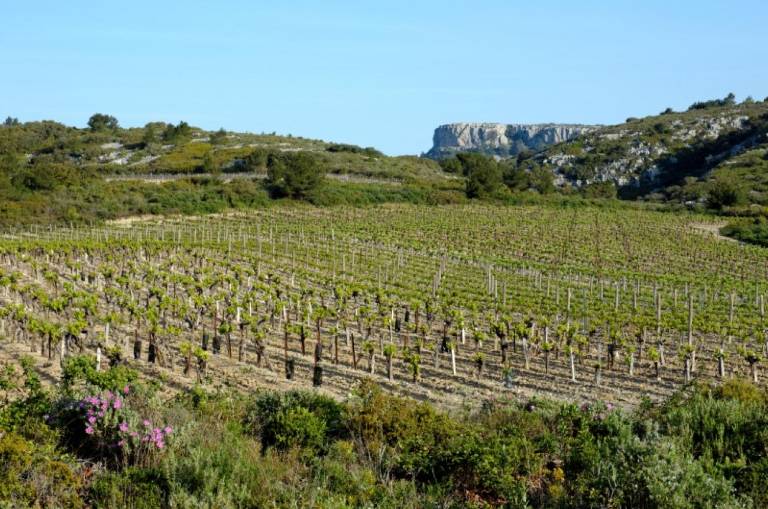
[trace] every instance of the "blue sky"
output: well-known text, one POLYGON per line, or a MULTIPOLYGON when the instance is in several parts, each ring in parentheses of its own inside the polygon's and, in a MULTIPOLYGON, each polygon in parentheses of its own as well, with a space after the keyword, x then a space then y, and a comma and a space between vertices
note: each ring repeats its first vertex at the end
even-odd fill
POLYGON ((617 123, 629 117, 656 113, 666 107, 684 108, 696 100, 723 96, 732 90, 740 100, 750 94, 759 100, 768 95, 768 1, 639 1, 416 1, 154 1, 110 2, 1 0, 2 26, 0 37, 0 116, 11 115, 24 120, 51 119, 82 126, 93 112, 112 113, 124 126, 137 126, 153 120, 186 121, 204 128, 275 132, 378 147, 390 154, 419 153, 430 148, 432 131, 438 124, 459 121, 617 123))

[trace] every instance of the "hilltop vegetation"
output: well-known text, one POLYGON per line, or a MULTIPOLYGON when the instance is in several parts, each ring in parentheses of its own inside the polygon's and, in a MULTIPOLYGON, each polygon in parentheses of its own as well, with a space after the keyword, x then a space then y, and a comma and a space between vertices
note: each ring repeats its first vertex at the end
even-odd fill
POLYGON ((331 143, 288 135, 239 133, 222 130, 208 132, 182 121, 175 125, 162 122, 150 122, 142 128, 122 128, 114 117, 95 113, 89 120, 87 129, 71 127, 51 121, 21 123, 10 116, 0 127, 0 153, 6 157, 5 166, 12 166, 56 164, 88 171, 100 175, 111 175, 120 173, 141 174, 185 174, 252 171, 264 173, 267 155, 300 152, 312 153, 328 173, 397 179, 405 179, 437 176, 438 166, 430 161, 412 157, 388 157, 371 147, 365 148, 347 144, 331 143))
POLYGON ((218 212, 228 209, 268 206, 271 198, 289 197, 302 199, 321 205, 393 202, 442 203, 462 200, 461 183, 446 178, 435 161, 406 156, 389 158, 375 149, 272 134, 235 133, 222 130, 207 132, 183 122, 176 124, 152 122, 141 128, 121 128, 117 119, 109 115, 95 114, 89 119, 88 128, 81 129, 50 121, 24 123, 9 117, 0 127, 0 225, 96 221, 140 214, 194 214, 218 212), (294 169, 308 167, 314 176, 305 173, 301 185, 294 169), (278 179, 274 170, 279 166, 287 168, 278 179), (162 176, 160 180, 142 180, 157 175, 162 176))

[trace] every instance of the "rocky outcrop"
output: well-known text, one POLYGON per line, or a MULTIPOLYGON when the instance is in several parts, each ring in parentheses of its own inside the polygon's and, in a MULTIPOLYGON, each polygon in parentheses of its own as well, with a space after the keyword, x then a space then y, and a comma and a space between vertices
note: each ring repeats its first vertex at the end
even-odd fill
POLYGON ((525 150, 539 151, 551 145, 570 140, 579 135, 594 130, 593 126, 566 124, 509 124, 487 123, 454 123, 440 126, 435 130, 433 138, 433 146, 425 156, 437 159, 449 156, 459 152, 476 151, 503 157, 514 156, 525 150))

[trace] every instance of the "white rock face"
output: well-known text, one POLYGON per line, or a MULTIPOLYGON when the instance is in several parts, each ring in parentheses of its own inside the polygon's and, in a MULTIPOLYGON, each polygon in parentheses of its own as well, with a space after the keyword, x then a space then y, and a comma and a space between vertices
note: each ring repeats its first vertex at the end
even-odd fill
POLYGON ((510 124, 488 123, 455 123, 440 126, 435 130, 432 149, 427 153, 428 157, 441 158, 458 152, 477 151, 503 156, 513 156, 524 150, 539 150, 547 146, 569 140, 579 135, 594 130, 593 126, 565 124, 510 124))

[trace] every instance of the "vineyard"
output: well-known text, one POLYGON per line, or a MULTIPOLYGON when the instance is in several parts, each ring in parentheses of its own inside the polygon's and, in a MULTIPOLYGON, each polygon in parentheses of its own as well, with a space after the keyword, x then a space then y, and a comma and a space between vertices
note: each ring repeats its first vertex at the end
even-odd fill
POLYGON ((585 402, 601 400, 632 407, 645 398, 661 401, 689 381, 743 378, 763 384, 758 368, 768 346, 765 325, 765 298, 768 255, 761 249, 719 239, 710 232, 712 217, 672 214, 632 208, 571 207, 497 207, 481 205, 426 207, 397 205, 372 208, 316 208, 293 205, 227 215, 172 219, 147 219, 87 227, 35 227, 5 231, 0 238, 0 336, 7 354, 35 352, 53 374, 63 358, 85 352, 96 354, 100 368, 125 362, 182 387, 200 381, 241 387, 316 387, 342 397, 368 376, 393 393, 455 407, 499 396, 539 396, 585 402))

